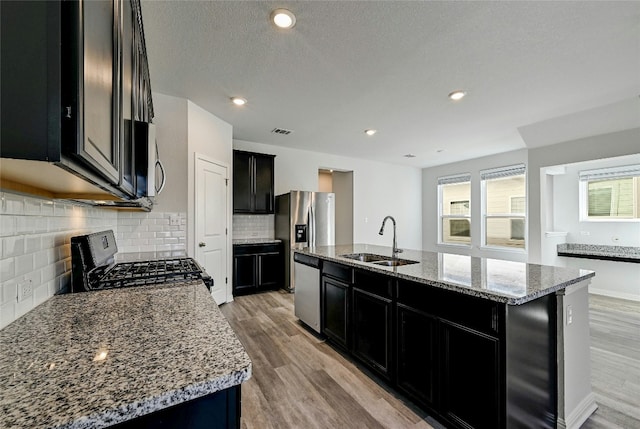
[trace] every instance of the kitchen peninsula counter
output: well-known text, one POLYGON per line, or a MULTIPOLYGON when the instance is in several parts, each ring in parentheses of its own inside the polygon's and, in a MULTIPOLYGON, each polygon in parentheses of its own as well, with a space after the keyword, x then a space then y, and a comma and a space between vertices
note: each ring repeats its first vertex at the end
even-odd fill
MULTIPOLYGON (((315 307, 320 315, 320 330, 329 343, 342 350, 403 393, 448 427, 460 429, 532 427, 577 429, 597 407, 590 385, 590 355, 588 285, 595 273, 589 270, 555 267, 453 254, 406 250, 396 256, 416 263, 397 266, 378 265, 374 261, 387 263, 392 255, 391 247, 360 244, 295 249, 295 268, 305 272, 300 264, 318 268, 321 280, 305 285, 300 294, 296 283, 296 305, 302 310, 315 307), (344 255, 362 256, 369 263, 344 255), (320 296, 313 303, 305 296, 320 296), (308 292, 315 289, 319 294, 313 295, 308 292)), ((308 316, 301 312, 301 321, 308 316)))
POLYGON ((393 250, 389 247, 364 244, 354 244, 296 249, 296 252, 353 267, 402 279, 510 305, 519 305, 558 291, 593 277, 595 273, 589 270, 557 267, 453 254, 431 252, 406 249, 397 255, 398 258, 412 260, 419 263, 393 267, 387 267, 359 261, 341 256, 346 254, 369 253, 390 257, 393 250))
POLYGON ((55 296, 0 331, 0 428, 58 427, 73 428, 96 428, 108 426, 236 387, 251 377, 251 361, 201 280, 55 296))

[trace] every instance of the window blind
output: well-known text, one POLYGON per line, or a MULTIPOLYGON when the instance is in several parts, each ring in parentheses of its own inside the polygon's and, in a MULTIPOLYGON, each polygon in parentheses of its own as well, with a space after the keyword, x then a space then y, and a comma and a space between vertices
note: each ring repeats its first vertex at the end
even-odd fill
POLYGON ((450 176, 442 177, 438 178, 438 185, 453 184, 466 182, 470 182, 471 178, 471 174, 467 173, 468 174, 462 174, 450 176))
POLYGON ((484 170, 480 172, 481 180, 486 180, 502 178, 521 175, 525 174, 526 167, 523 163, 518 165, 498 168, 488 170, 484 170))
POLYGON ((592 170, 588 170, 579 172, 579 181, 588 181, 609 180, 626 178, 640 176, 640 165, 631 165, 625 166, 592 170))

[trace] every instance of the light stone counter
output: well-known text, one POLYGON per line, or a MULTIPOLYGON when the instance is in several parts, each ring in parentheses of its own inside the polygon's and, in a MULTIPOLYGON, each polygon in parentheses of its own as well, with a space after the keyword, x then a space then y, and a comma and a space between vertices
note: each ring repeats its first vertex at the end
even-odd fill
POLYGON ((98 428, 107 426, 238 385, 251 377, 251 360, 202 282, 198 280, 149 286, 55 296, 0 331, 0 428, 62 427, 69 428, 98 428))
POLYGON ((562 256, 582 258, 592 259, 609 260, 623 262, 640 263, 640 247, 626 246, 596 245, 572 243, 557 244, 557 250, 558 256, 562 256))
POLYGON ((452 254, 430 252, 405 249, 402 253, 398 254, 398 258, 417 261, 419 263, 395 267, 382 266, 346 258, 340 255, 358 253, 370 253, 391 256, 391 247, 360 244, 351 245, 321 246, 294 250, 299 253, 315 256, 322 259, 403 279, 511 305, 518 305, 555 292, 592 277, 596 274, 590 270, 556 267, 452 254))

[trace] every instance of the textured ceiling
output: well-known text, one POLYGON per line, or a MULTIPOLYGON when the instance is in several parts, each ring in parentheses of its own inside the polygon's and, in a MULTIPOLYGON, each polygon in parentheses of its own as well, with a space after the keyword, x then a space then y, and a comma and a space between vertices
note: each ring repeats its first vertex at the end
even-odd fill
POLYGON ((423 167, 523 148, 555 143, 554 138, 580 138, 592 132, 607 132, 640 126, 640 105, 636 102, 640 93, 640 2, 532 1, 527 2, 325 1, 209 1, 142 1, 142 6, 153 91, 186 98, 233 125, 233 137, 237 139, 423 167), (297 25, 291 30, 277 30, 268 21, 270 11, 278 7, 289 8, 297 17, 297 25), (468 96, 460 102, 451 102, 446 95, 456 89, 468 90, 468 96), (243 96, 249 103, 240 108, 230 104, 230 96, 243 96), (287 136, 270 133, 276 127, 295 131, 287 136), (362 132, 370 127, 380 131, 370 138, 362 132), (609 121, 620 111, 623 119, 609 121), (560 126, 563 132, 553 134, 554 126, 560 126), (573 125, 562 126, 565 116, 573 125), (402 156, 409 153, 417 155, 410 159, 402 156))

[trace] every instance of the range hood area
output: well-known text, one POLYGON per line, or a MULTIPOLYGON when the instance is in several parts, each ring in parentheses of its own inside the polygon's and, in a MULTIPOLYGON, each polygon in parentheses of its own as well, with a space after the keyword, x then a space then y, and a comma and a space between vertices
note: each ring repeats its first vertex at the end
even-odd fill
POLYGON ((99 180, 94 181, 58 164, 49 162, 6 158, 0 158, 0 190, 10 192, 41 197, 54 200, 63 200, 86 205, 112 208, 135 209, 145 211, 150 211, 153 205, 153 199, 149 197, 130 199, 123 195, 118 195, 116 190, 106 189, 98 184, 99 180))

